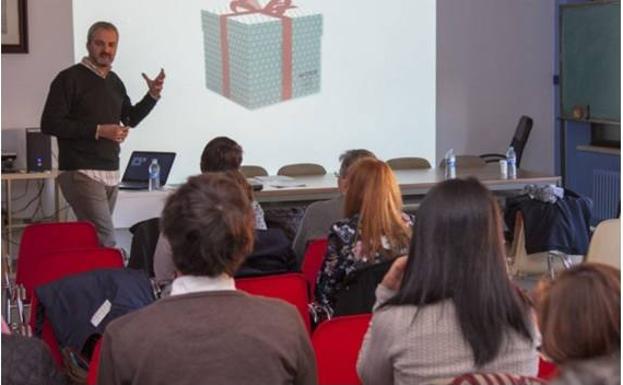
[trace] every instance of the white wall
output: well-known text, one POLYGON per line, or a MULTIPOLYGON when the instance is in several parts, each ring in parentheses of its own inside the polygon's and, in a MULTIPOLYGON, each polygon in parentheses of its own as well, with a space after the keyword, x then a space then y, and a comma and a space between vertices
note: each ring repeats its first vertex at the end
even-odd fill
POLYGON ((554 89, 552 82, 554 71, 555 29, 555 0, 437 0, 437 158, 441 160, 446 150, 453 147, 458 154, 479 154, 489 152, 504 152, 509 144, 520 115, 530 115, 534 120, 534 126, 522 159, 522 168, 550 173, 554 172, 554 89))
POLYGON ((2 129, 14 128, 39 127, 41 114, 50 82, 60 70, 72 64, 74 59, 73 52, 72 11, 71 0, 32 0, 28 2, 28 22, 29 54, 2 54, 2 94, 1 121, 2 129))
MULTIPOLYGON (((25 169, 26 163, 25 128, 39 127, 41 114, 50 82, 60 70, 72 64, 74 60, 73 49, 72 0, 32 0, 27 2, 29 54, 1 54, 1 77, 2 81, 1 106, 2 150, 17 153, 16 168, 25 169)), ((15 182, 13 190, 13 207, 16 212, 16 217, 30 218, 36 210, 37 204, 31 204, 26 210, 21 210, 39 191, 37 183, 15 182)), ((42 203, 43 211, 38 215, 47 216, 53 214, 53 186, 48 182, 44 190, 42 203)), ((56 147, 53 140, 53 153, 56 147)))

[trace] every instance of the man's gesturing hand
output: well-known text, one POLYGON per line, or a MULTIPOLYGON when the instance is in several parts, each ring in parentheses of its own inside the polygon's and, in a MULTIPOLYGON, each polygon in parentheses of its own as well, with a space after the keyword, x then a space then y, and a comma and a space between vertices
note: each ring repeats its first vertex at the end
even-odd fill
POLYGON ((159 99, 162 90, 165 77, 164 69, 161 69, 158 75, 153 80, 148 77, 145 73, 141 73, 146 82, 149 89, 149 94, 155 99, 159 99))

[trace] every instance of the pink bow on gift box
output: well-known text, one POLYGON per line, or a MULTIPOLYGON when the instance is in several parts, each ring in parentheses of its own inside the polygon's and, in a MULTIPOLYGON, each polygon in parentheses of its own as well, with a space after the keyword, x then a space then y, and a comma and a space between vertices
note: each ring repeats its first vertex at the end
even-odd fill
POLYGON ((283 14, 290 8, 296 8, 291 4, 291 0, 271 0, 264 8, 259 4, 257 0, 235 0, 230 3, 230 8, 235 13, 220 15, 220 26, 222 66, 222 92, 223 96, 231 98, 230 79, 229 48, 227 22, 227 17, 258 13, 282 19, 282 100, 286 100, 292 98, 292 20, 283 14))
POLYGON ((287 9, 296 7, 291 5, 291 0, 271 0, 263 9, 257 0, 237 0, 230 3, 230 7, 233 12, 238 13, 238 8, 243 8, 249 11, 265 13, 272 15, 277 15, 282 16, 287 9))

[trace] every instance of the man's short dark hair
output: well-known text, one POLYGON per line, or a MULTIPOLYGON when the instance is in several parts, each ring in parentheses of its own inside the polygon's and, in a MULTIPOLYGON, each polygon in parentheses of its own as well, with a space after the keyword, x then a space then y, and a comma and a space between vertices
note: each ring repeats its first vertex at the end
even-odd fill
POLYGON ((88 31, 87 38, 87 44, 91 43, 93 39, 96 32, 101 29, 110 30, 114 31, 116 34, 118 39, 119 35, 119 34, 117 29, 115 25, 109 22, 103 21, 99 21, 91 25, 91 26, 88 31))
POLYGON ((216 173, 209 172, 192 177, 173 194, 167 200, 162 216, 161 223, 164 235, 170 241, 174 264, 177 270, 185 275, 207 276, 214 277, 224 273, 232 276, 252 249, 254 236, 254 215, 246 192, 231 173, 216 173))
POLYGON ((239 169, 242 162, 242 147, 235 141, 227 137, 216 137, 206 144, 201 157, 200 167, 202 172, 209 172, 226 171, 239 169))
POLYGON ((367 157, 376 158, 374 154, 370 151, 365 149, 353 149, 347 151, 340 155, 339 159, 341 163, 339 174, 340 177, 344 177, 346 174, 349 167, 356 161, 362 158, 367 157))

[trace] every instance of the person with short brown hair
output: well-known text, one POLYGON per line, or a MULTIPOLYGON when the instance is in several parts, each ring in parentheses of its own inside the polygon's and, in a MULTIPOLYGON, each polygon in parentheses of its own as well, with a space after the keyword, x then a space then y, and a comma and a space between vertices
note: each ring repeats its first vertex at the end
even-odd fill
POLYGON ((562 367, 562 374, 557 383, 564 384, 600 384, 607 385, 620 383, 620 324, 621 320, 620 271, 614 267, 595 263, 584 263, 564 271, 553 281, 548 280, 540 282, 537 293, 538 320, 542 335, 542 350, 546 356, 562 367))
POLYGON ((252 250, 253 240, 253 213, 250 209, 248 194, 236 178, 233 171, 223 175, 207 173, 205 178, 193 177, 173 196, 168 199, 162 214, 162 222, 163 231, 171 243, 174 264, 181 275, 216 277, 225 274, 232 276, 246 256, 252 250))
POLYGON ((240 168, 243 156, 242 157, 243 152, 242 148, 235 140, 223 136, 221 137, 217 137, 209 141, 204 148, 201 156, 200 167, 202 172, 213 171, 211 172, 221 171, 236 170, 240 168))
POLYGON ((191 178, 167 199, 162 218, 162 227, 171 244, 175 266, 180 274, 173 282, 171 295, 137 311, 115 320, 107 326, 102 345, 98 384, 103 385, 115 384, 154 385, 166 384, 193 385, 199 383, 232 384, 316 384, 315 358, 306 329, 296 308, 280 300, 254 296, 236 290, 233 275, 253 246, 253 212, 246 193, 233 174, 208 172, 191 178))
POLYGON ((296 235, 293 241, 293 249, 296 255, 299 265, 301 264, 305 253, 308 242, 315 239, 326 238, 331 225, 344 217, 344 199, 348 186, 348 171, 351 165, 360 159, 368 157, 372 158, 376 158, 374 154, 370 151, 365 149, 353 149, 344 152, 340 155, 339 160, 341 162, 337 180, 340 195, 332 199, 321 201, 311 203, 306 209, 303 217, 298 227, 296 235))

